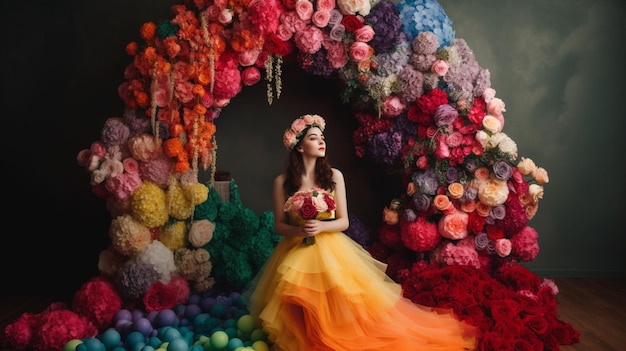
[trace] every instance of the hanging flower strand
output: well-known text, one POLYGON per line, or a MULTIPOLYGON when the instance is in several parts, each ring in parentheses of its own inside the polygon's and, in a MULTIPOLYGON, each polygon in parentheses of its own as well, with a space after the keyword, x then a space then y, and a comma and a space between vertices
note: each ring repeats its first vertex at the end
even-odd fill
POLYGON ((270 54, 265 62, 266 75, 267 89, 267 100, 269 105, 272 105, 273 101, 273 90, 272 86, 273 76, 273 59, 274 55, 270 54))

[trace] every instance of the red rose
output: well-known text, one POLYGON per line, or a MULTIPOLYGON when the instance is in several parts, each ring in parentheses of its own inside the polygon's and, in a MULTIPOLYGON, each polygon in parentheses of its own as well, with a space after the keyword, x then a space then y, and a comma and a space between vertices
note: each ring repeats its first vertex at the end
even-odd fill
POLYGON ((543 316, 539 315, 529 315, 524 318, 524 324, 531 330, 535 333, 540 335, 545 333, 546 332, 548 328, 548 324, 546 320, 543 316))
POLYGON ((510 350, 511 345, 512 341, 510 336, 501 334, 496 332, 485 332, 480 341, 479 350, 484 351, 506 351, 510 350))
POLYGON ((266 36, 264 43, 264 49, 269 52, 277 55, 284 56, 289 53, 289 48, 284 41, 274 34, 270 34, 266 36))
POLYGON ((301 217, 306 220, 315 218, 317 214, 317 209, 315 205, 313 203, 311 198, 305 198, 301 208, 300 211, 301 217))
POLYGON ((331 211, 336 209, 336 206, 334 200, 326 193, 324 193, 323 196, 324 200, 328 207, 328 210, 331 211))
POLYGON ((345 15, 342 19, 341 23, 344 25, 346 32, 350 32, 350 33, 354 32, 359 29, 363 26, 363 24, 356 15, 345 15))

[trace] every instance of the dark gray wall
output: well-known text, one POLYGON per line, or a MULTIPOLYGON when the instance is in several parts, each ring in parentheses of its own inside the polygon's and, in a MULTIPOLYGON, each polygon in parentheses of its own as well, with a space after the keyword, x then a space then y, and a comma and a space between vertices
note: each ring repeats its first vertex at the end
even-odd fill
MULTIPOLYGON (((507 105, 505 132, 517 142, 520 155, 531 158, 551 175, 537 215, 530 223, 540 235, 540 254, 529 267, 544 276, 625 276, 625 243, 621 222, 624 205, 623 159, 625 122, 622 113, 624 67, 625 5, 619 0, 549 1, 486 0, 479 2, 441 1, 459 38, 466 39, 482 66, 491 71, 492 85, 507 105)), ((89 191, 89 176, 75 162, 76 153, 96 140, 106 118, 121 115, 123 106, 116 92, 128 59, 123 50, 128 41, 137 40, 139 27, 144 21, 169 18, 172 0, 86 0, 67 3, 36 1, 2 2, 2 38, 3 176, 5 195, 2 266, 4 293, 72 293, 87 279, 97 273, 98 253, 108 246, 107 229, 111 220, 103 202, 89 191)), ((238 183, 243 203, 258 213, 270 209, 271 180, 282 168, 285 152, 281 144, 282 130, 301 113, 320 113, 329 119, 328 135, 330 160, 346 174, 350 211, 371 225, 379 224, 381 209, 393 195, 396 183, 386 178, 377 167, 354 155, 350 137, 356 123, 338 99, 334 82, 306 76, 295 67, 285 67, 282 97, 268 106, 263 83, 246 89, 234 99, 217 120, 218 168, 229 171, 238 183)))

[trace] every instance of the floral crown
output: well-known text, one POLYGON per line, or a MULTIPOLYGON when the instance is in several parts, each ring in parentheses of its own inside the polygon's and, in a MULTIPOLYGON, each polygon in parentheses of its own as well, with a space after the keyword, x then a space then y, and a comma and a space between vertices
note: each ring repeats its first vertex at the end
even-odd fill
POLYGON ((285 130, 283 140, 284 145, 287 149, 292 150, 298 143, 305 133, 305 131, 312 127, 317 127, 323 132, 325 128, 325 120, 320 116, 316 114, 307 114, 300 117, 293 121, 289 129, 285 130))

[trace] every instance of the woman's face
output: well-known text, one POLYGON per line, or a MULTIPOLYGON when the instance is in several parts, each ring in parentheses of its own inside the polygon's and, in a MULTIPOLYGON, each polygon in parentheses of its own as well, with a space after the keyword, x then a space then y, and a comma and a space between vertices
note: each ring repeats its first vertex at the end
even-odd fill
POLYGON ((326 152, 326 145, 324 136, 321 130, 317 127, 313 127, 308 130, 303 138, 299 148, 303 155, 315 157, 324 157, 326 152))

